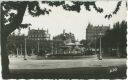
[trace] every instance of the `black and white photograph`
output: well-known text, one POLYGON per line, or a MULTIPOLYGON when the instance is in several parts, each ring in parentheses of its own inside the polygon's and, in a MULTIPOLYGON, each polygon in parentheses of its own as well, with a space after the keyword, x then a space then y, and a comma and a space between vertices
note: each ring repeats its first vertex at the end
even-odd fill
POLYGON ((1 63, 1 73, 2 79, 51 79, 55 80, 64 79, 62 80, 81 79, 127 79, 127 63, 126 65, 127 57, 127 10, 128 2, 124 0, 81 0, 27 0, 23 1, 17 0, 2 0, 0 6, 1 23, 0 30, 0 47, 1 57, 0 55, 1 63))

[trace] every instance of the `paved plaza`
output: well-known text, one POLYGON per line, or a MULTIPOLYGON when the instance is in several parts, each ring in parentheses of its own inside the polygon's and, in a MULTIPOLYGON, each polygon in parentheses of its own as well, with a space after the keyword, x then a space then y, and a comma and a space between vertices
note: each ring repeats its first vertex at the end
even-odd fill
POLYGON ((69 78, 76 79, 76 78, 83 79, 90 79, 88 78, 95 79, 106 79, 110 78, 115 79, 125 79, 126 77, 126 59, 124 58, 114 58, 116 59, 108 58, 103 58, 102 60, 98 60, 96 56, 97 55, 92 55, 94 56, 85 56, 80 58, 74 59, 49 59, 35 60, 36 56, 34 56, 28 57, 27 55, 27 60, 24 60, 23 56, 15 57, 10 57, 10 62, 9 69, 10 67, 10 72, 11 74, 6 78, 18 78, 35 79, 39 79, 43 78, 48 79, 71 79, 69 78))
POLYGON ((10 69, 50 69, 63 68, 67 68, 82 67, 104 67, 115 66, 119 66, 124 65, 126 64, 126 60, 125 58, 119 59, 107 59, 107 58, 100 60, 97 59, 95 55, 92 57, 87 58, 89 57, 87 57, 79 59, 71 59, 65 60, 67 59, 59 60, 55 59, 53 60, 45 59, 41 60, 37 60, 31 59, 29 56, 27 60, 24 60, 23 57, 14 58, 10 58, 10 69))

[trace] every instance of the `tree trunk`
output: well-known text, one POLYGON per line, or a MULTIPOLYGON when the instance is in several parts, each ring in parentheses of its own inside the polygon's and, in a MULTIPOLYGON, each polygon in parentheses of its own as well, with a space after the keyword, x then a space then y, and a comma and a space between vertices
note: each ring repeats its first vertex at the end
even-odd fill
POLYGON ((8 76, 9 72, 9 60, 7 50, 6 51, 7 45, 7 37, 4 32, 4 35, 2 30, 1 34, 2 32, 1 37, 1 56, 2 70, 2 77, 4 78, 8 76))
POLYGON ((11 32, 12 32, 17 28, 18 28, 21 23, 23 19, 24 14, 27 6, 27 2, 20 2, 22 3, 13 2, 12 4, 14 8, 14 4, 16 9, 17 8, 18 13, 17 16, 15 16, 14 20, 13 18, 13 23, 9 24, 5 26, 4 23, 4 17, 5 13, 4 15, 3 10, 0 11, 2 11, 1 16, 2 16, 1 21, 1 57, 2 71, 2 76, 3 78, 7 78, 7 77, 9 73, 9 60, 7 50, 7 38, 11 32))

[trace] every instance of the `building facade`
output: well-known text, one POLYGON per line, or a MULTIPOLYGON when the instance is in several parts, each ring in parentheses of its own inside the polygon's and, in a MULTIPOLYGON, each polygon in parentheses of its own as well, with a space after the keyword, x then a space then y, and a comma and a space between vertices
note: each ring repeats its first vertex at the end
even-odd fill
POLYGON ((97 25, 99 26, 94 26, 89 23, 86 29, 86 40, 88 41, 88 45, 89 45, 97 40, 100 36, 100 34, 104 35, 106 31, 110 29, 110 25, 108 26, 102 26, 104 25, 101 26, 97 25))
POLYGON ((28 35, 28 39, 33 40, 50 40, 50 33, 49 35, 48 30, 45 30, 41 29, 41 31, 38 27, 38 30, 34 29, 30 29, 29 27, 28 35))
POLYGON ((42 53, 42 54, 49 51, 51 45, 50 42, 50 33, 49 35, 48 30, 40 29, 35 30, 37 29, 31 29, 29 28, 28 34, 26 42, 27 48, 27 53, 42 53))

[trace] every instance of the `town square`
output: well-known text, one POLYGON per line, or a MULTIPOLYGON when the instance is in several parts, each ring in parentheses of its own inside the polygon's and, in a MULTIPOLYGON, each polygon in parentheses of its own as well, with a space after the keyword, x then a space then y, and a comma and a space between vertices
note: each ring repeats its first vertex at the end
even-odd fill
POLYGON ((126 14, 127 6, 127 1, 73 1, 64 0, 60 1, 41 1, 1 1, 1 37, 0 35, 1 41, 1 54, 2 78, 7 79, 127 79, 126 69, 127 70, 126 60, 127 62, 127 50, 126 52, 127 45, 127 41, 126 37, 127 31, 127 12, 126 14))

